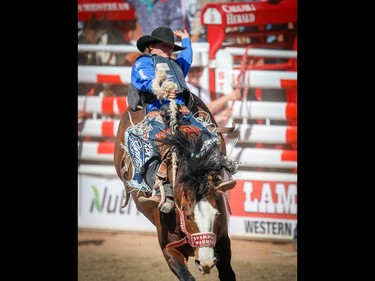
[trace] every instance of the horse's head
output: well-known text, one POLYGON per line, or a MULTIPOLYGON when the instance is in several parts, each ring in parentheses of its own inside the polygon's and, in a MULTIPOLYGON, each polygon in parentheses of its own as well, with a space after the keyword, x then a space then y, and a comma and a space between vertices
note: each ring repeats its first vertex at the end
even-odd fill
MULTIPOLYGON (((194 250, 195 264, 202 274, 208 274, 217 261, 215 251, 216 241, 219 241, 223 235, 227 235, 227 218, 226 203, 223 194, 226 190, 225 187, 217 189, 215 183, 217 179, 221 177, 224 169, 230 176, 235 172, 237 167, 230 166, 228 160, 221 150, 219 142, 213 142, 208 148, 203 149, 203 142, 210 137, 206 132, 198 133, 190 128, 181 130, 173 131, 171 135, 166 138, 166 142, 172 145, 172 151, 176 153, 178 161, 177 183, 174 187, 175 201, 177 206, 180 228, 186 236, 182 243, 189 243, 194 250)), ((171 245, 175 246, 176 242, 171 245)))

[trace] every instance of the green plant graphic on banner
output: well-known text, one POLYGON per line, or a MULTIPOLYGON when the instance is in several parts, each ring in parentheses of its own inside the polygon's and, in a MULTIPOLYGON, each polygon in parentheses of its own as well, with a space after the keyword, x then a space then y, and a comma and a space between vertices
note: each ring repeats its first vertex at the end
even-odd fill
POLYGON ((100 206, 100 203, 99 192, 96 186, 92 186, 92 189, 94 194, 92 204, 91 210, 92 210, 94 205, 96 209, 100 212, 102 211, 102 206, 100 206))

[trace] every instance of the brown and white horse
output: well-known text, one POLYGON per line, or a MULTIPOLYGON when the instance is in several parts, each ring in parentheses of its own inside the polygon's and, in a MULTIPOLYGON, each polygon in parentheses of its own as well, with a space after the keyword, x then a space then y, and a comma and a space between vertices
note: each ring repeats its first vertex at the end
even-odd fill
MULTIPOLYGON (((178 161, 177 170, 174 177, 172 163, 168 167, 168 179, 173 185, 175 208, 170 214, 160 213, 157 202, 150 201, 140 202, 138 197, 149 197, 150 195, 143 191, 138 191, 129 186, 128 182, 132 177, 132 164, 129 157, 121 146, 124 142, 125 131, 131 124, 140 122, 144 116, 144 110, 133 111, 129 108, 123 115, 120 121, 117 134, 114 157, 116 172, 125 185, 126 197, 122 207, 126 207, 131 194, 138 210, 150 220, 156 227, 160 247, 171 271, 177 276, 178 280, 191 281, 196 280, 187 267, 189 257, 194 257, 196 266, 202 274, 209 274, 215 265, 217 268, 220 281, 231 281, 236 280, 235 274, 231 266, 231 243, 228 233, 228 203, 224 188, 214 187, 213 178, 223 173, 221 163, 225 163, 225 143, 221 136, 221 146, 212 146, 206 155, 201 153, 202 141, 202 135, 193 133, 187 135, 186 130, 173 130, 162 140, 162 144, 170 149, 170 153, 176 153, 178 161)), ((204 111, 209 111, 205 106, 204 111)))

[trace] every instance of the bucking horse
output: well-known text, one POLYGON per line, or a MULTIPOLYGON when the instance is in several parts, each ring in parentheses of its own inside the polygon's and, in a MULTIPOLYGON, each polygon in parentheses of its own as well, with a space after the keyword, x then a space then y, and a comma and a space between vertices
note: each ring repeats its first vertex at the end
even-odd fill
MULTIPOLYGON (((144 190, 135 190, 129 183, 133 172, 131 159, 126 150, 132 147, 124 147, 126 129, 142 121, 145 116, 144 109, 133 110, 129 107, 123 114, 119 123, 115 144, 114 159, 116 172, 124 185, 126 197, 121 207, 126 208, 131 195, 138 210, 156 227, 159 244, 165 259, 170 269, 180 281, 191 281, 196 280, 188 268, 188 257, 194 257, 196 266, 202 274, 209 274, 215 265, 218 271, 218 276, 221 281, 235 281, 236 277, 231 265, 231 241, 228 234, 228 219, 230 210, 226 192, 228 187, 214 186, 214 177, 223 176, 223 172, 220 163, 225 163, 226 153, 225 143, 222 133, 228 133, 217 128, 220 141, 220 145, 214 145, 202 155, 201 150, 204 136, 195 130, 190 130, 188 125, 174 127, 167 132, 161 142, 166 149, 165 157, 173 157, 177 160, 169 163, 167 171, 167 176, 173 188, 175 207, 173 211, 167 214, 160 212, 157 202, 138 200, 152 195, 144 190)), ((191 111, 196 114, 207 116, 216 124, 212 115, 207 107, 198 97, 194 96, 194 104, 191 111)))

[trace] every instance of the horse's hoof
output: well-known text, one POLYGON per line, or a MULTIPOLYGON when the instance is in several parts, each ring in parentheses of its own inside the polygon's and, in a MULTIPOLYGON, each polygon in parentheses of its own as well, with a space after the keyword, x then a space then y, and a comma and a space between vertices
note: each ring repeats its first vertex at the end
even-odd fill
POLYGON ((174 206, 174 201, 168 198, 167 198, 165 203, 161 206, 160 211, 167 214, 168 213, 169 213, 173 210, 174 206))

